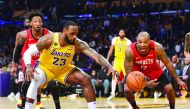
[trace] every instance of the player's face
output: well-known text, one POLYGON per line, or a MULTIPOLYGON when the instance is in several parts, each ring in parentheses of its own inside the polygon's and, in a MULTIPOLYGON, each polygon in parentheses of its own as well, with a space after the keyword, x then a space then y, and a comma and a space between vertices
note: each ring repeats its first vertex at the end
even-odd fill
POLYGON ((33 18, 30 23, 30 24, 32 28, 33 29, 37 32, 39 32, 41 29, 43 24, 42 20, 40 16, 37 16, 33 17, 33 18))
POLYGON ((75 43, 78 33, 78 26, 69 26, 69 28, 65 30, 66 34, 66 42, 71 45, 73 45, 75 43))
POLYGON ((120 30, 119 33, 120 38, 123 38, 125 36, 125 32, 122 30, 120 30))
POLYGON ((149 51, 150 39, 146 37, 138 37, 137 40, 137 48, 140 54, 142 55, 146 55, 149 51))

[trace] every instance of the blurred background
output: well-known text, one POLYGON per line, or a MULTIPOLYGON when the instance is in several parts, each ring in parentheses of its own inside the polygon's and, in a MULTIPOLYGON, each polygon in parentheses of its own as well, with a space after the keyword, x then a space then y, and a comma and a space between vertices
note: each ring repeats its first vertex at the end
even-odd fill
MULTIPOLYGON (((44 22, 44 26, 54 32, 62 30, 64 23, 68 20, 74 20, 79 26, 79 33, 78 37, 86 42, 99 53, 106 57, 113 37, 117 36, 120 28, 124 28, 127 37, 134 43, 136 35, 141 31, 145 31, 149 32, 151 39, 161 43, 172 62, 174 64, 179 76, 183 75, 183 67, 190 64, 190 62, 185 62, 183 51, 184 39, 185 34, 190 31, 190 0, 0 0, 0 75, 10 75, 5 77, 0 76, 0 96, 6 96, 11 93, 9 89, 13 86, 10 85, 11 81, 4 85, 3 81, 9 81, 10 77, 13 77, 18 74, 10 74, 11 63, 16 33, 24 29, 23 24, 25 17, 26 19, 31 12, 39 12, 43 13, 45 21, 44 22)), ((81 68, 95 80, 100 79, 104 80, 107 79, 111 82, 111 77, 103 77, 99 73, 105 71, 91 59, 80 53, 77 53, 72 63, 81 68)), ((73 86, 67 87, 63 85, 60 85, 60 95, 68 95, 74 93, 81 93, 80 86, 73 86)), ((175 82, 163 65, 163 69, 165 73, 175 87, 176 96, 181 96, 180 90, 175 82)), ((104 86, 97 86, 97 96, 106 96, 110 93, 103 93, 104 86)), ((146 96, 142 95, 141 97, 154 97, 154 93, 156 89, 146 89, 151 93, 146 96)), ((117 88, 118 96, 122 96, 123 89, 117 88)), ((17 92, 16 86, 14 92, 15 96, 17 92)), ((48 89, 43 92, 48 95, 48 89)), ((165 92, 160 91, 163 97, 165 92)), ((185 74, 190 74, 190 69, 189 71, 185 74)), ((186 81, 190 82, 190 77, 186 81)))

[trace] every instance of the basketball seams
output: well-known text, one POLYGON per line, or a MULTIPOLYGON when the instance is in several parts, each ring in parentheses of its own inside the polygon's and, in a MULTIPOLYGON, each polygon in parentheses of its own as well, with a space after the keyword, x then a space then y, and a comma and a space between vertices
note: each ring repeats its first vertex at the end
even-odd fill
POLYGON ((129 88, 130 89, 134 91, 136 91, 140 90, 144 88, 146 84, 146 81, 143 73, 138 71, 133 71, 127 76, 127 80, 126 78, 127 82, 126 80, 128 86, 129 88))
MULTIPOLYGON (((129 83, 132 87, 133 87, 137 89, 138 89, 138 88, 127 80, 127 86, 129 86, 129 83)), ((131 89, 129 87, 127 88, 131 89)))
POLYGON ((138 86, 137 90, 138 88, 139 90, 139 84, 134 74, 132 74, 135 79, 136 82, 138 86))

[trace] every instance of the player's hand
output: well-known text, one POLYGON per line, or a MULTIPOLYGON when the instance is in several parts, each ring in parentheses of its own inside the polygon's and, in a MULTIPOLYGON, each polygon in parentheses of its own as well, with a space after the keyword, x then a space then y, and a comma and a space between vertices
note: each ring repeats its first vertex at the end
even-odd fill
POLYGON ((114 76, 117 75, 117 72, 113 66, 110 66, 108 70, 107 76, 110 76, 108 75, 112 74, 112 77, 116 77, 114 76))
POLYGON ((187 90, 187 85, 181 80, 177 82, 179 86, 180 89, 187 90))
POLYGON ((158 80, 156 79, 152 80, 151 80, 147 82, 146 86, 150 88, 152 88, 158 85, 160 83, 156 81, 158 80))
POLYGON ((26 67, 26 73, 25 77, 27 81, 29 81, 34 78, 34 73, 33 75, 34 69, 31 64, 28 64, 26 67))

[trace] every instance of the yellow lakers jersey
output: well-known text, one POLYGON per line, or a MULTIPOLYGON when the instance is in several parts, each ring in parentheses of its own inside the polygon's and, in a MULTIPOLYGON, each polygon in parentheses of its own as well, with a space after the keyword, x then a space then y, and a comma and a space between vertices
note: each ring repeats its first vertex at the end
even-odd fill
POLYGON ((116 37, 112 40, 114 40, 114 45, 115 49, 114 47, 115 51, 114 53, 115 59, 120 59, 124 60, 125 56, 125 51, 127 47, 129 44, 130 43, 132 42, 126 38, 125 38, 122 40, 120 40, 120 37, 116 37))
POLYGON ((39 66, 44 67, 49 70, 53 72, 54 73, 59 73, 64 72, 63 69, 69 65, 73 59, 74 54, 75 52, 74 47, 75 49, 74 45, 67 45, 63 47, 60 46, 59 41, 59 33, 54 33, 53 36, 53 41, 52 46, 48 49, 43 49, 43 50, 39 59, 39 66))

